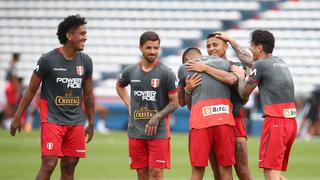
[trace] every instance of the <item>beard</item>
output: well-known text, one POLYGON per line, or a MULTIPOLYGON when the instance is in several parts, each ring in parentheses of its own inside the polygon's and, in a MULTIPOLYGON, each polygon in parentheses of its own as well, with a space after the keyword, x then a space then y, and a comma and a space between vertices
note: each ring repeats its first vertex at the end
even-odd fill
POLYGON ((148 56, 143 55, 144 59, 145 59, 149 62, 154 62, 156 59, 156 55, 148 56))

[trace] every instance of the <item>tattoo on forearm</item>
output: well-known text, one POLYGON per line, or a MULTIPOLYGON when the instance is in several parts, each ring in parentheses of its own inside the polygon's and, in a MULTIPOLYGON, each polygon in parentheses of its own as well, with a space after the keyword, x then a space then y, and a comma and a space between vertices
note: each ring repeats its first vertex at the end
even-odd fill
POLYGON ((243 63, 249 67, 252 67, 254 63, 253 59, 251 54, 241 47, 237 42, 233 41, 229 43, 231 44, 231 45, 235 51, 237 56, 240 60, 243 63))
POLYGON ((257 85, 250 81, 245 81, 245 79, 241 78, 240 78, 238 82, 238 91, 240 96, 245 100, 247 100, 249 97, 251 93, 255 88, 257 85))
POLYGON ((159 112, 157 113, 161 116, 164 117, 169 114, 175 111, 178 107, 178 105, 174 102, 170 102, 164 107, 166 108, 164 108, 159 112))

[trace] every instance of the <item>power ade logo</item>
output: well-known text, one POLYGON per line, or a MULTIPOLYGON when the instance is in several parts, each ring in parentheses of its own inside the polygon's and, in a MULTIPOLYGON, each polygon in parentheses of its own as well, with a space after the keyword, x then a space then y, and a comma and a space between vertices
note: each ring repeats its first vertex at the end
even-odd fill
POLYGON ((296 117, 296 109, 295 108, 291 108, 289 109, 285 109, 283 110, 283 114, 285 118, 292 118, 296 117))
POLYGON ((217 114, 223 114, 221 113, 229 114, 229 106, 227 105, 214 105, 210 106, 206 106, 202 108, 202 110, 203 116, 207 116, 217 114))
POLYGON ((58 78, 57 77, 56 82, 59 83, 67 84, 67 88, 81 88, 82 78, 58 78))
POLYGON ((156 91, 134 91, 134 96, 137 96, 142 98, 142 100, 149 101, 156 101, 156 91))

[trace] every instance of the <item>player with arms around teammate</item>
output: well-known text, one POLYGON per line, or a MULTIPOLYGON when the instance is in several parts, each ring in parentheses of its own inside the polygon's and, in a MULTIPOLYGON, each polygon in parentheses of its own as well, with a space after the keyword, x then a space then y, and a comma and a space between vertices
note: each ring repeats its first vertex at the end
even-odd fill
MULTIPOLYGON (((230 97, 233 107, 233 114, 235 121, 236 148, 236 163, 235 168, 237 175, 240 180, 251 180, 252 178, 250 174, 248 163, 247 142, 247 134, 243 120, 244 114, 243 104, 246 102, 239 97, 237 85, 227 83, 229 82, 228 76, 225 75, 226 72, 207 65, 203 61, 197 62, 191 61, 187 64, 186 69, 190 71, 201 72, 207 73, 218 80, 230 86, 230 91, 231 95, 230 97)), ((207 51, 209 55, 218 56, 226 60, 229 64, 233 64, 243 68, 247 67, 245 65, 239 62, 235 62, 228 60, 226 56, 226 52, 228 48, 228 41, 234 49, 237 55, 240 60, 246 62, 247 58, 252 59, 252 55, 243 49, 233 40, 228 35, 223 32, 214 32, 216 33, 209 34, 206 41, 207 51)), ((214 151, 212 152, 212 156, 210 156, 210 162, 214 172, 215 179, 221 179, 216 171, 217 171, 216 159, 214 151)), ((247 66, 251 66, 251 64, 246 64, 247 66)))
MULTIPOLYGON (((192 103, 189 124, 190 128, 189 137, 189 154, 192 167, 192 171, 191 180, 198 180, 202 179, 205 171, 205 168, 208 164, 208 160, 212 150, 216 151, 218 166, 222 179, 232 179, 232 167, 235 163, 235 146, 234 125, 235 123, 232 114, 232 107, 230 99, 230 88, 226 85, 206 73, 199 73, 201 76, 201 84, 191 92, 189 92, 188 86, 184 81, 189 81, 188 77, 194 77, 194 72, 186 71, 186 67, 189 61, 180 67, 178 72, 179 82, 179 89, 184 88, 180 86, 185 85, 185 103, 192 103), (191 95, 191 101, 186 97, 191 95)), ((213 56, 203 57, 197 48, 189 48, 184 53, 184 57, 193 59, 195 61, 203 61, 210 66, 218 69, 224 72, 224 75, 228 77, 229 84, 235 84, 237 80, 236 76, 234 74, 226 71, 231 67, 223 58, 213 56), (192 58, 188 56, 192 54, 192 58)), ((193 83, 197 84, 196 77, 193 83)))
POLYGON ((281 59, 272 55, 274 47, 275 41, 273 34, 265 30, 256 30, 251 33, 250 51, 253 53, 253 60, 255 61, 252 72, 246 81, 245 78, 244 71, 236 66, 232 66, 232 69, 236 74, 239 80, 238 87, 239 95, 246 100, 257 85, 258 86, 265 119, 262 130, 260 142, 259 159, 259 167, 264 169, 264 175, 266 180, 273 180, 286 179, 281 175, 281 171, 286 171, 291 147, 295 139, 297 131, 296 118, 296 109, 294 101, 294 86, 290 72, 285 62, 281 59))
POLYGON ((11 135, 15 136, 16 130, 20 131, 21 126, 20 121, 22 114, 29 105, 41 83, 40 107, 41 129, 41 149, 42 159, 41 166, 36 178, 38 180, 48 180, 55 168, 59 158, 61 158, 60 166, 61 170, 61 180, 70 180, 74 179, 74 172, 79 159, 85 157, 85 136, 88 135, 87 142, 91 141, 93 134, 93 123, 94 101, 92 85, 92 59, 86 54, 81 52, 84 48, 84 44, 87 39, 87 31, 85 26, 86 22, 84 18, 79 15, 71 15, 66 18, 59 24, 57 34, 59 41, 63 46, 55 49, 41 56, 33 73, 27 90, 20 103, 11 125, 11 135), (82 121, 83 117, 81 105, 83 97, 88 115, 88 127, 85 129, 82 121))
POLYGON ((158 60, 158 54, 160 46, 160 40, 158 36, 155 32, 147 31, 140 36, 140 50, 142 54, 140 62, 136 64, 126 67, 121 74, 116 86, 117 91, 124 103, 128 106, 130 118, 128 126, 129 146, 129 151, 130 165, 131 169, 136 169, 139 180, 156 179, 163 179, 163 168, 170 168, 170 123, 169 114, 175 111, 178 107, 178 101, 175 82, 176 77, 172 70, 158 60), (131 88, 131 95, 129 96, 125 87, 130 84, 131 88))

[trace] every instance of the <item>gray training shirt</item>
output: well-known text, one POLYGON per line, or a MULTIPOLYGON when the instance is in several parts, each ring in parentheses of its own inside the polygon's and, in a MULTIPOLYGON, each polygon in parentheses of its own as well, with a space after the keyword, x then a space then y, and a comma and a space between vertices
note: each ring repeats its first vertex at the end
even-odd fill
POLYGON ((139 63, 126 67, 121 74, 119 78, 118 83, 123 86, 131 85, 131 115, 129 120, 128 129, 128 133, 129 137, 143 139, 167 139, 170 135, 170 125, 169 116, 161 120, 158 125, 156 134, 151 136, 144 134, 145 126, 152 116, 163 109, 169 102, 168 94, 172 94, 176 93, 176 77, 172 70, 168 67, 157 60, 156 65, 152 70, 148 72, 144 72, 141 68, 141 64, 139 63))
POLYGON ((41 122, 47 122, 65 125, 77 125, 82 123, 83 118, 82 107, 82 90, 85 79, 92 78, 92 60, 86 53, 78 52, 73 60, 66 60, 61 52, 61 48, 57 48, 41 56, 34 71, 34 73, 42 78, 40 101, 40 110, 41 122))

